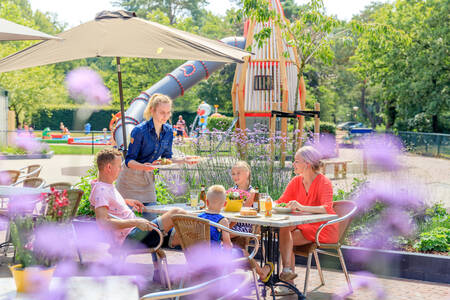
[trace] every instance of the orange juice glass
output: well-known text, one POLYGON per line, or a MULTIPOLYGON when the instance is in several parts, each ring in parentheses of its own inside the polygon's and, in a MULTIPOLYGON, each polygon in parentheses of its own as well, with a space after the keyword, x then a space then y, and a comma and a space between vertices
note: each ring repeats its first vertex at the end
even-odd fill
POLYGON ((267 199, 266 197, 265 206, 265 215, 267 216, 271 216, 272 214, 272 200, 269 196, 267 199))

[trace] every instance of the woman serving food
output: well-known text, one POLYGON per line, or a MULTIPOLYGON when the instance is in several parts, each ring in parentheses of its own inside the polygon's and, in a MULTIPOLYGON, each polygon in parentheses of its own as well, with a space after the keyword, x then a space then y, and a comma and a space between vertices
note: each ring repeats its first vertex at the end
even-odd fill
MULTIPOLYGON (((179 163, 186 162, 183 160, 176 160, 172 158, 173 129, 167 122, 171 116, 172 100, 168 96, 161 94, 154 94, 150 99, 144 112, 145 121, 141 123, 132 130, 128 149, 123 168, 117 181, 116 186, 121 195, 126 199, 137 199, 146 206, 156 205, 155 180, 153 170, 159 165, 167 165, 173 162, 179 163)), ((143 217, 150 220, 154 219, 155 215, 144 212, 143 217)), ((191 160, 190 163, 195 163, 191 160)))

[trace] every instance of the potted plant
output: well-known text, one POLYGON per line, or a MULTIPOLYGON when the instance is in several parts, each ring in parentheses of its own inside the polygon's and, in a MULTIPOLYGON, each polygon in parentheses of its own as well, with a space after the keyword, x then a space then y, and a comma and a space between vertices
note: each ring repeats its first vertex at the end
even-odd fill
MULTIPOLYGON (((29 209, 18 209, 13 210, 9 207, 11 218, 10 227, 11 239, 15 249, 15 265, 9 266, 16 284, 17 292, 38 292, 47 289, 55 269, 54 264, 58 258, 52 254, 48 253, 40 247, 36 247, 36 229, 43 225, 56 224, 67 221, 70 215, 70 208, 69 201, 67 197, 67 191, 60 192, 52 188, 51 193, 47 195, 43 195, 38 199, 30 199, 34 207, 42 200, 46 212, 38 216, 31 214, 29 209)), ((24 201, 24 199, 15 199, 19 201, 24 201)))
POLYGON ((244 201, 250 196, 249 192, 235 188, 231 188, 227 190, 227 200, 226 205, 224 210, 226 211, 235 212, 239 212, 241 209, 244 201))

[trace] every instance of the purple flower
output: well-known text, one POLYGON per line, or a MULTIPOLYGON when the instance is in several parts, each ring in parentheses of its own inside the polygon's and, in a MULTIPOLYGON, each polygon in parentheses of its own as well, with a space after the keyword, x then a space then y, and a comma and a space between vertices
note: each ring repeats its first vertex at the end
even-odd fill
POLYGON ((81 67, 71 71, 66 78, 66 86, 71 97, 79 101, 85 101, 91 104, 96 105, 104 105, 108 104, 111 100, 111 96, 109 90, 104 86, 103 81, 99 74, 89 68, 85 67, 81 67))
MULTIPOLYGON (((380 218, 373 226, 369 232, 363 232, 364 237, 361 239, 356 234, 356 239, 360 239, 358 244, 363 247, 373 249, 391 249, 395 247, 392 243, 392 238, 399 236, 407 236, 411 234, 415 228, 412 218, 406 212, 392 207, 391 209, 383 211, 380 218)), ((353 257, 354 260, 360 262, 368 262, 371 258, 371 254, 368 252, 364 252, 358 257, 353 257)))
MULTIPOLYGON (((208 281, 234 272, 237 268, 241 268, 248 262, 243 257, 241 251, 235 249, 231 250, 205 244, 200 244, 190 248, 185 253, 187 260, 187 264, 179 267, 173 271, 172 278, 178 278, 188 276, 191 280, 192 284, 208 281)), ((198 295, 196 295, 196 299, 215 299, 225 295, 231 291, 229 287, 239 287, 242 282, 242 278, 238 277, 230 276, 209 288, 198 295)), ((239 292, 237 297, 249 294, 248 287, 244 287, 239 292)))
POLYGON ((79 274, 79 272, 78 267, 76 262, 72 260, 63 260, 58 263, 55 271, 55 275, 59 277, 66 278, 67 278, 80 275, 79 274))
POLYGON ((13 142, 13 144, 19 148, 23 149, 29 153, 39 153, 46 149, 48 149, 48 145, 39 142, 36 138, 31 135, 24 133, 18 133, 15 138, 13 142))
POLYGON ((174 175, 166 181, 168 189, 173 195, 178 196, 185 195, 187 190, 187 183, 178 175, 174 175))
POLYGON ((401 140, 397 137, 387 134, 380 134, 376 135, 373 135, 366 138, 362 139, 361 143, 363 148, 364 154, 369 162, 371 162, 381 167, 386 170, 395 170, 400 167, 399 156, 403 147, 401 140))
POLYGON ((399 181, 395 182, 383 181, 375 181, 373 182, 369 182, 363 185, 354 197, 357 204, 360 209, 366 210, 372 207, 377 201, 392 206, 407 208, 419 208, 423 206, 423 193, 417 185, 412 183, 399 181))
MULTIPOLYGON (((373 275, 373 274, 369 272, 361 271, 353 274, 356 275, 352 281, 352 285, 354 290, 363 289, 367 289, 374 292, 375 296, 374 300, 381 300, 386 299, 386 294, 382 286, 378 281, 373 275)), ((332 300, 341 300, 345 299, 353 293, 346 289, 341 292, 333 296, 332 300)))
POLYGON ((103 250, 109 241, 108 237, 105 231, 99 230, 94 222, 87 224, 82 225, 84 226, 75 226, 75 232, 70 224, 61 224, 53 223, 40 226, 36 229, 36 240, 34 245, 35 249, 44 253, 48 256, 59 258, 63 258, 73 256, 76 252, 78 250, 82 252, 97 251, 103 250))
POLYGON ((39 195, 17 195, 19 196, 15 196, 11 197, 8 203, 8 212, 9 216, 24 215, 28 215, 32 213, 35 209, 38 203, 42 201, 41 196, 39 195))
POLYGON ((328 158, 333 157, 337 154, 335 154, 336 146, 336 141, 334 136, 330 134, 322 134, 320 137, 319 141, 316 143, 313 139, 304 144, 313 146, 321 155, 322 158, 328 158))
POLYGON ((11 182, 11 178, 10 176, 7 172, 1 171, 0 172, 0 185, 9 185, 13 182, 11 182))

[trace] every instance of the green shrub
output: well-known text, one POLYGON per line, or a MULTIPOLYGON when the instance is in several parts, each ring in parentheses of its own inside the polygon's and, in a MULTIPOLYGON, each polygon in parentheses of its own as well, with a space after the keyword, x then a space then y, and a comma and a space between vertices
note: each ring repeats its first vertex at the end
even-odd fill
POLYGON ((170 204, 174 202, 169 191, 168 190, 167 185, 161 180, 155 180, 156 199, 159 204, 170 204))
POLYGON ((233 119, 234 118, 228 117, 209 117, 207 121, 208 122, 207 125, 208 130, 212 131, 215 129, 221 131, 225 131, 231 126, 233 119))
POLYGON ((81 177, 81 178, 79 182, 75 184, 75 187, 82 190, 84 192, 77 211, 77 215, 80 216, 95 216, 95 212, 92 210, 90 205, 89 198, 91 191, 91 181, 97 178, 98 170, 95 165, 93 167, 88 170, 88 175, 81 177))
MULTIPOLYGON (((334 123, 326 122, 320 122, 320 132, 321 134, 326 133, 334 135, 336 135, 336 126, 334 123)), ((314 132, 314 121, 307 121, 305 124, 305 131, 308 132, 314 132)))
POLYGON ((407 120, 408 129, 409 131, 420 132, 431 132, 433 131, 431 119, 432 121, 432 116, 428 114, 423 112, 423 113, 416 114, 414 117, 407 120))
POLYGON ((415 249, 423 252, 432 251, 448 252, 450 249, 450 228, 438 227, 430 231, 420 234, 420 238, 418 242, 414 246, 415 249))
POLYGON ((343 189, 339 189, 336 191, 338 192, 333 194, 333 201, 348 200, 352 197, 350 196, 355 193, 363 183, 366 181, 355 177, 353 179, 352 186, 351 190, 349 192, 345 192, 343 189))

